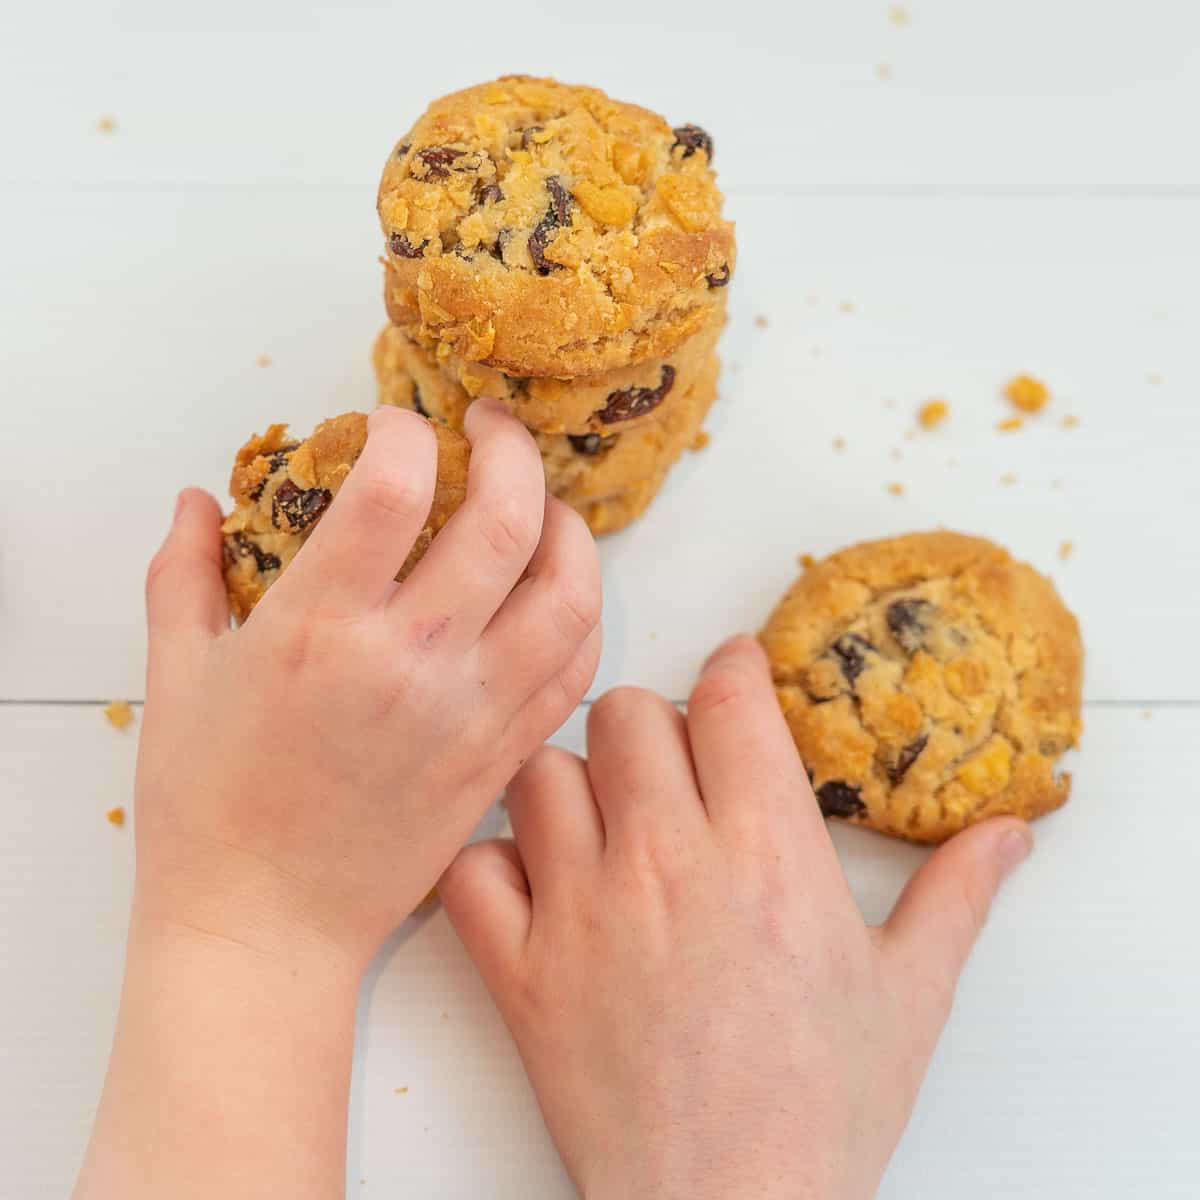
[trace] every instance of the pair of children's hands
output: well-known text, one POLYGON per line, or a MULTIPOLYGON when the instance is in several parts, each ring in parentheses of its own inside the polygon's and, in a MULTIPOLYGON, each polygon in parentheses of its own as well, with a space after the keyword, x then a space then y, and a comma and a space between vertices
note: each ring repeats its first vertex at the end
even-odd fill
POLYGON ((299 556, 238 632, 228 634, 216 505, 204 493, 185 492, 148 580, 150 660, 137 786, 137 877, 122 1007, 109 1077, 76 1196, 328 1197, 343 1192, 346 1100, 356 987, 375 949, 433 884, 515 1038, 550 1131, 573 1179, 587 1200, 675 1197, 870 1197, 907 1120, 966 958, 1003 876, 1029 852, 1028 828, 1008 819, 976 826, 937 852, 915 876, 886 926, 867 928, 854 904, 774 695, 762 650, 748 637, 727 642, 706 662, 684 715, 651 692, 619 688, 590 707, 587 760, 541 745, 583 698, 600 656, 600 575, 593 541, 579 516, 547 496, 534 442, 498 405, 477 401, 467 419, 473 447, 468 497, 402 587, 390 579, 424 522, 433 490, 435 442, 423 420, 396 409, 373 414, 365 453, 299 556), (515 839, 460 847, 505 786, 515 839))

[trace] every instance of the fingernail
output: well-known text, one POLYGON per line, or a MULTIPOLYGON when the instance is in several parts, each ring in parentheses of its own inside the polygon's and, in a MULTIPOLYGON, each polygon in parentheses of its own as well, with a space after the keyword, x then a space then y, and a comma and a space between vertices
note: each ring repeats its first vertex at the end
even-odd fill
POLYGON ((185 490, 179 493, 176 500, 172 521, 176 522, 186 506, 188 498, 188 492, 185 490))
POLYGON ((1007 831, 1000 839, 995 850, 1001 869, 1002 878, 1005 878, 1028 857, 1033 847, 1032 831, 1026 826, 1007 831))

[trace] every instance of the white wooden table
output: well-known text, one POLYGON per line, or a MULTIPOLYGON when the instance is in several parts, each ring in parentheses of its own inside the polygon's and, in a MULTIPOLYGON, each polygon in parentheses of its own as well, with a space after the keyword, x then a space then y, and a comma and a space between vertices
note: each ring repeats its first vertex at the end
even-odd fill
MULTIPOLYGON (((117 995, 133 841, 103 816, 130 795, 136 736, 105 725, 102 701, 142 695, 141 575, 182 483, 223 489, 232 449, 276 418, 298 426, 373 401, 367 351, 381 318, 373 192, 382 156, 430 96, 512 69, 588 81, 710 130, 741 249, 711 447, 680 466, 647 518, 604 544, 607 646, 595 694, 620 680, 683 698, 698 660, 724 633, 759 625, 804 552, 819 554, 853 540, 942 523, 994 536, 1053 575, 1081 617, 1089 650, 1085 736, 1071 805, 1038 825, 1039 849, 997 905, 884 1197, 1193 1197, 1200 1194, 1197 867, 1200 826, 1200 640, 1196 639, 1200 501, 1200 154, 1200 20, 1183 0, 1104 6, 1066 0, 912 0, 903 26, 876 0, 560 6, 524 0, 426 10, 364 2, 315 7, 270 1, 73 3, 0 10, 0 980, 0 1198, 62 1197, 70 1186, 99 1088, 117 995), (1019 434, 998 434, 1002 383, 1020 370, 1042 375, 1055 393, 1051 409, 1019 434), (952 420, 936 433, 913 432, 915 408, 934 394, 950 400, 952 420)), ((510 1045, 440 912, 401 929, 364 990, 352 1117, 350 1195, 555 1200, 570 1194, 510 1045)), ((834 837, 866 914, 881 918, 922 852, 844 828, 834 837)), ((558 737, 580 749, 582 713, 558 737)))

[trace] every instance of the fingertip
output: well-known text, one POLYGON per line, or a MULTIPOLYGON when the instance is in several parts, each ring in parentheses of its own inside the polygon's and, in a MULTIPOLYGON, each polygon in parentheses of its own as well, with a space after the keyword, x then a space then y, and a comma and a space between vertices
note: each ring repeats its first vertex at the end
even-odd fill
POLYGON ((730 661, 743 660, 749 665, 766 666, 765 653, 757 639, 747 633, 740 633, 727 638, 705 659, 701 667, 701 674, 730 661))
POLYGON ((369 414, 367 422, 369 436, 380 432, 401 431, 414 434, 418 428, 432 433, 428 420, 414 411, 391 405, 382 405, 369 414))
POLYGON ((992 851, 998 866, 1000 880, 1004 880, 1029 857, 1034 847, 1035 841, 1032 828, 1028 823, 1018 818, 999 818, 994 822, 998 827, 992 833, 992 851))

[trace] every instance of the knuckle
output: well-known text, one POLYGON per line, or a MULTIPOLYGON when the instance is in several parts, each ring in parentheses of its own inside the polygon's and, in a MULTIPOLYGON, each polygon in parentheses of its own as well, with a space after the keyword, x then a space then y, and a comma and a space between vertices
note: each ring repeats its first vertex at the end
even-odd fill
POLYGON ((582 642, 599 624, 601 615, 600 597, 593 589, 581 588, 574 581, 563 579, 554 585, 551 592, 553 620, 556 627, 568 643, 575 644, 582 642))
POLYGON ((425 501, 424 489, 414 476, 400 477, 373 471, 359 482, 357 492, 359 504, 368 514, 379 514, 385 517, 408 517, 425 501))
POLYGON ((178 575, 183 566, 182 560, 177 552, 168 546, 161 549, 154 555, 148 566, 145 584, 146 593, 148 597, 163 589, 169 581, 178 575))
POLYGON ((538 530, 536 515, 515 496, 505 495, 490 499, 482 513, 480 520, 480 530, 485 541, 497 557, 505 560, 519 558, 527 562, 537 544, 538 530))

